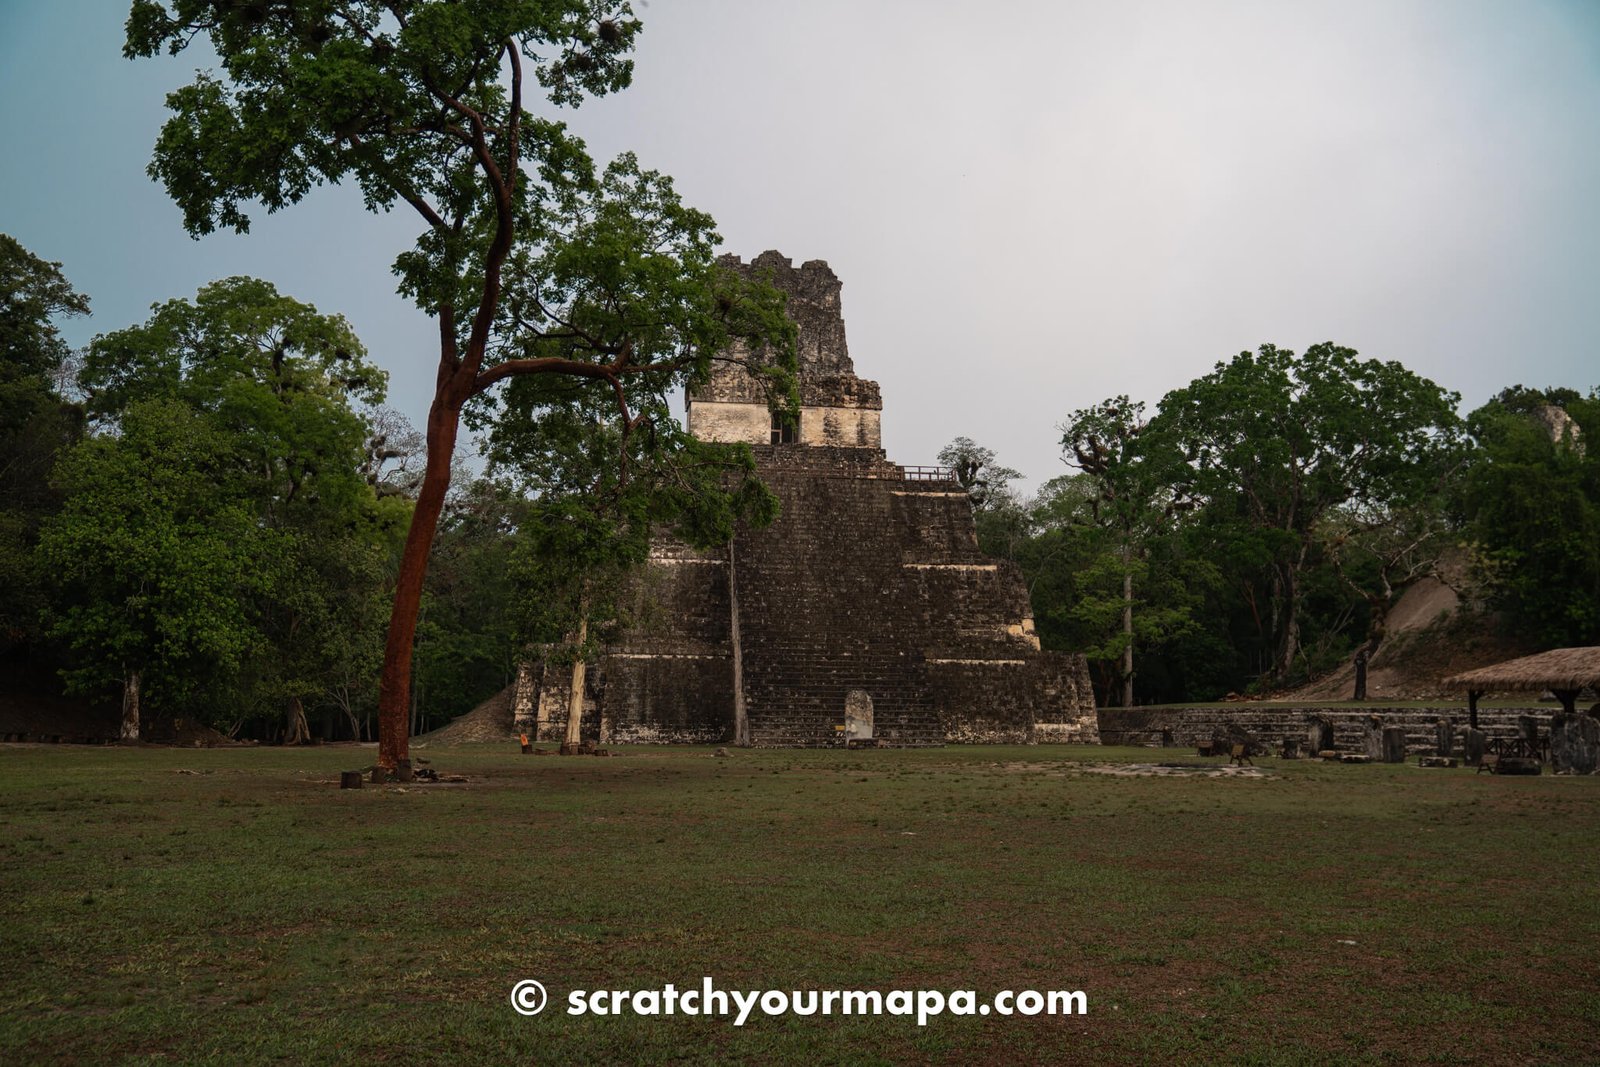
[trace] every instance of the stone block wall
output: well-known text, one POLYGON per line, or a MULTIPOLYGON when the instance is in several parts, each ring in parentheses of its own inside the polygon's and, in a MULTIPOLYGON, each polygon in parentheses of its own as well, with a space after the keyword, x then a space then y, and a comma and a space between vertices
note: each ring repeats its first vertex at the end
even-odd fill
POLYGON ((916 639, 919 605, 909 602, 901 565, 903 553, 890 490, 900 473, 875 450, 779 446, 756 450, 761 475, 783 503, 775 525, 743 535, 736 545, 747 701, 753 738, 759 744, 830 745, 843 722, 846 697, 858 689, 872 699, 876 736, 899 744, 938 744, 944 739, 928 686, 924 650, 916 639))
POLYGON ((856 447, 878 449, 881 445, 881 428, 880 415, 877 410, 831 406, 802 406, 798 429, 799 442, 804 445, 856 447))
MULTIPOLYGON (((746 702, 754 741, 763 745, 831 746, 843 743, 848 704, 869 702, 875 739, 900 746, 957 742, 1096 741, 1092 693, 1081 657, 1039 652, 1023 582, 1013 566, 980 556, 967 496, 949 482, 911 482, 876 449, 770 446, 756 449, 758 468, 783 505, 779 519, 770 529, 741 533, 733 548, 739 595, 746 702)), ((596 732, 602 740, 723 741, 732 735, 728 560, 657 546, 644 595, 656 597, 659 626, 639 628, 605 656, 596 732)))
MULTIPOLYGON (((1357 708, 1312 705, 1289 707, 1237 703, 1218 707, 1102 708, 1097 712, 1102 743, 1120 745, 1171 745, 1189 747, 1218 735, 1252 735, 1269 746, 1278 747, 1287 736, 1305 744, 1315 721, 1331 724, 1334 747, 1343 752, 1365 752, 1384 727, 1404 729, 1408 754, 1436 754, 1440 748, 1439 719, 1446 719, 1457 754, 1469 717, 1465 706, 1455 709, 1381 706, 1357 708)), ((1548 732, 1552 708, 1525 707, 1521 708, 1479 708, 1479 727, 1489 737, 1519 737, 1519 719, 1532 716, 1542 732, 1548 732)))
MULTIPOLYGON (((811 407, 802 406, 796 435, 800 443, 806 445, 878 449, 881 445, 881 424, 879 411, 869 409, 825 406, 811 407)), ((764 446, 771 442, 772 412, 764 403, 696 401, 692 405, 691 431, 703 440, 764 446)))

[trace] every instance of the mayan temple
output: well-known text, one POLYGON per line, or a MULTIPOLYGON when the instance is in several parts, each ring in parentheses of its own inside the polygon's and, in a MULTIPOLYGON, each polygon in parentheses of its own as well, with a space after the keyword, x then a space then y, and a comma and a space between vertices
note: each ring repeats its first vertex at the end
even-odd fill
MULTIPOLYGON (((948 742, 1098 742, 1094 702, 1082 656, 1040 651, 1024 582, 1013 564, 980 555, 970 501, 946 470, 898 466, 881 448, 879 386, 857 376, 848 352, 837 277, 823 260, 796 266, 771 250, 748 264, 729 256, 724 262, 744 272, 765 272, 788 296, 788 310, 799 329, 801 411, 798 426, 786 429, 772 416, 759 385, 737 364, 719 363, 709 383, 687 399, 688 426, 698 437, 752 445, 761 476, 782 501, 781 517, 768 529, 742 532, 728 550, 704 554, 664 540, 656 543, 642 587, 655 602, 655 622, 636 627, 587 672, 583 737, 599 741, 724 742, 734 738, 736 647, 752 742, 766 746, 933 745, 948 742)), ((541 741, 560 741, 566 728, 566 670, 530 664, 519 678, 512 700, 517 728, 541 741)))

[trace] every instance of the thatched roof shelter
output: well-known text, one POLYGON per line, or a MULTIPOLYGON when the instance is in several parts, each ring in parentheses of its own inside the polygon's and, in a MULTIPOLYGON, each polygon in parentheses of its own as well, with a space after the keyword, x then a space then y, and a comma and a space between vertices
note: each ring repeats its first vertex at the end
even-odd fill
POLYGON ((1445 684, 1467 690, 1579 690, 1591 686, 1600 686, 1600 646, 1557 649, 1519 658, 1445 678, 1445 684))
POLYGON ((1600 645, 1551 650, 1447 677, 1444 684, 1467 690, 1475 726, 1477 696, 1486 691, 1549 690, 1556 695, 1567 712, 1573 713, 1578 693, 1586 687, 1600 688, 1600 645))

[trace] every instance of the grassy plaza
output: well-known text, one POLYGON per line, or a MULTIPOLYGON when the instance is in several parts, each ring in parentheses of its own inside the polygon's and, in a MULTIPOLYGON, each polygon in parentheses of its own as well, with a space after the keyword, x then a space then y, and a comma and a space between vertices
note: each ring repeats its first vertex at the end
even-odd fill
POLYGON ((370 747, 208 749, 10 746, 0 751, 0 924, 9 973, 0 996, 0 1056, 7 1062, 115 1062, 959 1062, 1216 1059, 1266 1063, 1568 1061, 1590 1058, 1599 1022, 1600 780, 1500 777, 1403 765, 1351 766, 1257 758, 1263 778, 1100 774, 1110 764, 1199 761, 1178 750, 978 747, 864 752, 633 747, 609 757, 536 758, 488 745, 417 750, 463 783, 337 789, 338 772, 371 762, 370 747), (707 975, 722 989, 960 990, 1084 990, 1089 1014, 1069 1017, 805 1017, 567 1016, 568 991, 698 986, 707 975), (551 1003, 539 1017, 518 1016, 507 1000, 513 983, 531 977, 548 987, 551 1003))

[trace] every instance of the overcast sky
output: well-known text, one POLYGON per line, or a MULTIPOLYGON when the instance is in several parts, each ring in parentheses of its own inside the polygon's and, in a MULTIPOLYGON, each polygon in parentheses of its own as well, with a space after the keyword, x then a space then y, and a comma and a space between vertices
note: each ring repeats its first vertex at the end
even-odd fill
MULTIPOLYGON (((1600 2, 1429 0, 1425 2, 1043 2, 650 0, 632 89, 567 116, 600 160, 630 148, 717 220, 729 252, 826 259, 842 279, 850 348, 859 374, 882 383, 885 447, 896 462, 927 464, 954 435, 972 436, 1036 482, 1061 472, 1056 426, 1074 410, 1122 392, 1151 404, 1237 351, 1269 342, 1299 350, 1325 339, 1404 364, 1479 403, 1507 384, 1600 386, 1600 2)), ((192 78, 193 58, 124 61, 119 53, 127 0, 0 0, 0 228, 64 271, 94 301, 94 319, 67 326, 73 342, 144 319, 150 305, 233 273, 266 277, 287 293, 348 316, 391 378, 391 402, 421 424, 438 355, 433 327, 396 294, 388 266, 418 231, 408 216, 368 217, 353 191, 333 189, 255 225, 250 235, 188 239, 176 210, 144 173, 168 91, 192 78)))

